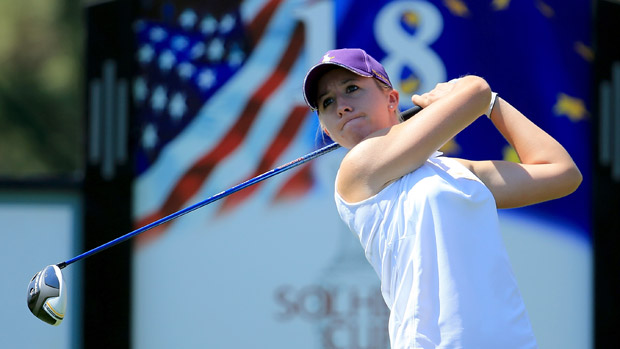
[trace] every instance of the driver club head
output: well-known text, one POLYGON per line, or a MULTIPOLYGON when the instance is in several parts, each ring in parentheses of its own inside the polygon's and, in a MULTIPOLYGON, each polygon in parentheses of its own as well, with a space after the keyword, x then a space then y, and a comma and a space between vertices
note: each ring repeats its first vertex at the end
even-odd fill
POLYGON ((60 324, 64 318, 67 301, 67 294, 66 286, 60 268, 55 265, 50 265, 35 274, 29 283, 27 291, 27 304, 30 310, 36 317, 49 324, 56 326, 60 324))

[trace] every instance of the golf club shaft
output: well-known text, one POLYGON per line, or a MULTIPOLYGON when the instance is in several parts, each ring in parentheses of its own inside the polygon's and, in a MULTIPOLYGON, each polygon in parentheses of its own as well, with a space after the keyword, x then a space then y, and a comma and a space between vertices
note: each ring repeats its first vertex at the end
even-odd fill
MULTIPOLYGON (((255 177, 210 197, 193 205, 187 207, 144 226, 119 237, 111 241, 83 253, 66 261, 56 264, 61 270, 69 265, 82 259, 86 258, 151 229, 202 207, 232 194, 238 191, 293 168, 305 163, 315 158, 340 148, 340 144, 333 143, 294 160, 255 177)), ((401 113, 405 121, 422 109, 419 106, 416 106, 401 113)))

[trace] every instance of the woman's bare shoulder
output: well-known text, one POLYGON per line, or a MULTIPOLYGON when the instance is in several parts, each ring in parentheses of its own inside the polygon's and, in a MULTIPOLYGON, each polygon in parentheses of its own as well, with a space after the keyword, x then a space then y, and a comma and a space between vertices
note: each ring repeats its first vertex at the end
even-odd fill
POLYGON ((383 189, 391 180, 381 180, 382 177, 377 175, 377 172, 381 171, 381 159, 379 159, 382 139, 381 136, 376 136, 365 139, 350 150, 345 156, 341 162, 336 183, 336 189, 341 197, 348 202, 359 202, 375 195, 383 189))

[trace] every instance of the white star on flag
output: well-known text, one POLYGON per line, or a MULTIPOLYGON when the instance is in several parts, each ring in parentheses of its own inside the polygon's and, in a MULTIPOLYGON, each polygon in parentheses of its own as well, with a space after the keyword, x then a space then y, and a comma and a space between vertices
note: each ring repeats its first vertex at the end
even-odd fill
POLYGON ((221 39, 217 38, 214 38, 210 43, 208 49, 208 58, 213 61, 217 61, 221 60, 225 50, 224 45, 221 39))
POLYGON ((186 62, 184 62, 179 64, 177 69, 180 77, 185 80, 191 79, 191 78, 194 74, 196 70, 196 69, 193 64, 186 62))
POLYGON ((166 88, 162 86, 157 86, 159 87, 156 87, 152 95, 151 100, 151 107, 154 111, 159 112, 163 111, 165 108, 167 102, 166 89, 166 88))
POLYGON ((155 126, 151 123, 147 124, 143 131, 141 141, 143 148, 150 150, 154 148, 157 145, 158 139, 157 131, 155 126))
POLYGON ((183 116, 187 110, 186 99, 184 95, 177 91, 172 98, 168 108, 169 113, 174 120, 180 120, 183 116))
POLYGON ((171 43, 172 48, 177 51, 181 51, 188 47, 189 45, 189 41, 185 36, 177 35, 172 38, 171 43))
POLYGON ((200 23, 201 32, 206 35, 210 35, 216 31, 217 27, 217 21, 213 16, 209 15, 202 20, 201 25, 200 23))
POLYGON ((182 27, 187 30, 192 28, 196 23, 197 19, 197 16, 195 12, 191 9, 187 9, 182 12, 182 13, 179 18, 179 22, 182 27))
POLYGON ((151 46, 147 44, 141 47, 138 51, 138 61, 141 63, 150 63, 154 56, 155 52, 151 46))
POLYGON ((167 38, 168 34, 167 33, 163 28, 159 27, 155 27, 151 29, 149 33, 149 37, 152 41, 156 42, 160 42, 167 38))
POLYGON ((198 79, 197 83, 200 88, 204 89, 208 89, 212 87, 215 83, 216 81, 216 77, 214 73, 211 69, 205 69, 199 73, 198 79))
POLYGON ((230 66, 235 67, 239 66, 242 63, 245 56, 244 52, 237 47, 236 47, 229 53, 228 58, 228 62, 230 66))
POLYGON ((135 78, 134 83, 133 90, 134 100, 139 103, 143 102, 145 100, 148 93, 148 88, 144 78, 142 76, 135 78))
POLYGON ((165 50, 160 56, 158 61, 159 63, 159 68, 164 71, 169 71, 173 66, 176 62, 176 58, 174 54, 169 50, 165 50))
POLYGON ((224 34, 230 32, 234 27, 236 22, 234 16, 227 14, 221 19, 220 24, 220 33, 224 34))
POLYGON ((204 43, 202 42, 200 42, 195 45, 194 45, 190 51, 190 55, 191 59, 196 60, 202 56, 206 51, 206 47, 204 43))

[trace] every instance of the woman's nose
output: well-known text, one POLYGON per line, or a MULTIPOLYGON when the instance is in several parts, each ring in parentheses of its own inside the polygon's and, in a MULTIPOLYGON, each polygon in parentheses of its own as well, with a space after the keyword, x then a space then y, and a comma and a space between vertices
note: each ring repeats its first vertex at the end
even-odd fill
POLYGON ((348 103, 344 102, 339 102, 338 107, 338 114, 341 118, 345 113, 348 113, 352 111, 353 110, 351 106, 348 103))

